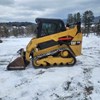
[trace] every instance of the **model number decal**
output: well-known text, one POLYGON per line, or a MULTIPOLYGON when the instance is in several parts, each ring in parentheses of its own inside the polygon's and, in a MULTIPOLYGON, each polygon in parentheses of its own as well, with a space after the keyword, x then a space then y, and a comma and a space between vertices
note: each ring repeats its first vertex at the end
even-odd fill
POLYGON ((81 41, 71 41, 71 45, 80 45, 81 43, 81 41))

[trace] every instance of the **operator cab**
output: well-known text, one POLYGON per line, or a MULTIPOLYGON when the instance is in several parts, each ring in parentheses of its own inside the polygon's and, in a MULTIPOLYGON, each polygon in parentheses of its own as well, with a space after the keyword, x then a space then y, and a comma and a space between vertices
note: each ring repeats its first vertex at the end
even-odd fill
MULTIPOLYGON (((39 38, 50 35, 65 31, 66 29, 63 21, 59 19, 48 19, 42 18, 38 18, 36 19, 37 27, 37 33, 36 31, 37 38, 39 38)), ((60 43, 53 41, 55 40, 52 40, 48 41, 38 44, 38 46, 36 46, 40 49, 44 49, 52 46, 58 45, 60 43)))
POLYGON ((37 38, 49 35, 53 34, 67 30, 66 29, 63 21, 59 19, 50 19, 42 18, 38 18, 36 19, 37 27, 37 38))

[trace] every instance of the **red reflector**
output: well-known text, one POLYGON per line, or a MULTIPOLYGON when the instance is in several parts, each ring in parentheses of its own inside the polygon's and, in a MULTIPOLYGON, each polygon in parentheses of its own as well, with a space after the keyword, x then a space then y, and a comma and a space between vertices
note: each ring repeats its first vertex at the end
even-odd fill
POLYGON ((72 38, 71 37, 67 37, 65 38, 59 38, 59 41, 64 40, 72 40, 72 38))

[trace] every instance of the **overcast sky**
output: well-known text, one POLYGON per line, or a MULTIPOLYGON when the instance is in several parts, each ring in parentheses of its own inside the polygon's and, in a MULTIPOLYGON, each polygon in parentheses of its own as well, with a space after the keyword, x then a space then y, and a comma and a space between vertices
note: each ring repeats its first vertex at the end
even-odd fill
POLYGON ((88 10, 92 10, 95 16, 100 16, 100 0, 0 0, 0 22, 18 21, 29 21, 34 22, 34 19, 38 17, 56 18, 66 18, 69 13, 75 13, 80 12, 81 14, 85 11, 88 10))

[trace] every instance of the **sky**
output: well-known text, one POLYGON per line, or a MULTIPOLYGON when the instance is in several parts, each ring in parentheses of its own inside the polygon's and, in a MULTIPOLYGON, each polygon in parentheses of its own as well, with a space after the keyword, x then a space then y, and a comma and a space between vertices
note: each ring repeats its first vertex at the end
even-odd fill
POLYGON ((0 0, 0 22, 14 22, 16 21, 21 22, 23 21, 34 22, 35 18, 39 17, 48 18, 59 18, 63 19, 67 18, 67 15, 71 13, 73 14, 79 12, 82 14, 87 10, 92 10, 94 14, 94 16, 100 16, 100 0, 0 0))

